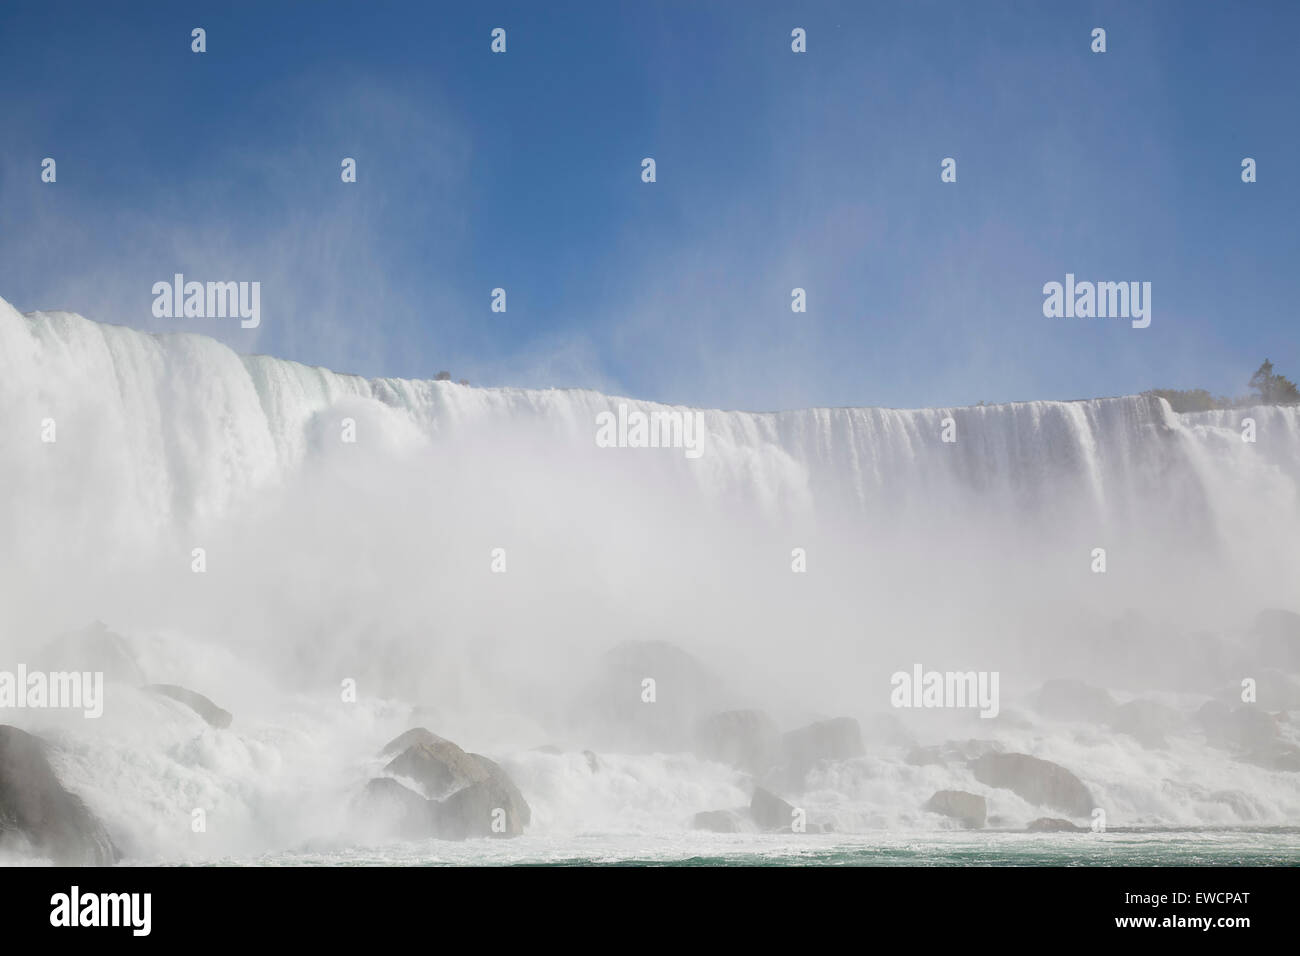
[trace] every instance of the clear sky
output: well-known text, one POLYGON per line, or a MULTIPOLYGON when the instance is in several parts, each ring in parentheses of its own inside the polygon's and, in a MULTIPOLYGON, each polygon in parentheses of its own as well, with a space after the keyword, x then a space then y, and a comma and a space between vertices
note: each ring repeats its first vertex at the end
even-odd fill
POLYGON ((1299 378, 1300 3, 1084 2, 723 2, 321 3, 7 2, 0 5, 0 294, 21 310, 62 308, 142 329, 202 331, 238 348, 374 376, 431 377, 442 368, 481 385, 581 386, 683 404, 761 409, 824 405, 915 406, 1122 394, 1165 385, 1239 394, 1263 357, 1299 378), (235 320, 153 318, 151 285, 178 272, 191 279, 261 281, 261 327, 242 331, 235 320), (1042 286, 1070 272, 1082 279, 1152 283, 1152 326, 1138 330, 1122 319, 1045 319, 1042 286), (357 159, 357 183, 340 182, 342 157, 357 159), (791 288, 807 289, 808 312, 791 312, 791 288), (1107 53, 1090 52, 1092 28, 1107 29, 1107 53), (191 53, 191 28, 207 30, 207 53, 191 53), (1258 161, 1258 182, 1241 182, 1242 157, 1258 161), (957 160, 957 183, 940 182, 942 158, 957 160), (57 182, 40 182, 42 158, 57 160, 57 182), (656 159, 657 183, 641 182, 642 157, 656 159), (791 52, 792 28, 807 30, 807 53, 791 52), (491 289, 506 288, 507 312, 491 312, 491 289), (506 53, 490 52, 492 28, 506 29, 506 53))

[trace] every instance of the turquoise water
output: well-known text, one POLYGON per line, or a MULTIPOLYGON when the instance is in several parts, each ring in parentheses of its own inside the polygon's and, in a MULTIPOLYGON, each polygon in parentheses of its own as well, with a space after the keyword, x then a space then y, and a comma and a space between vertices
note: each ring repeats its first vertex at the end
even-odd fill
POLYGON ((1038 834, 993 831, 889 832, 848 835, 717 834, 667 834, 660 837, 592 835, 550 839, 527 836, 512 840, 453 843, 433 841, 366 848, 342 848, 219 861, 223 865, 461 866, 468 865, 756 866, 767 865, 840 866, 1300 866, 1300 826, 1251 829, 1113 829, 1104 833, 1038 834))

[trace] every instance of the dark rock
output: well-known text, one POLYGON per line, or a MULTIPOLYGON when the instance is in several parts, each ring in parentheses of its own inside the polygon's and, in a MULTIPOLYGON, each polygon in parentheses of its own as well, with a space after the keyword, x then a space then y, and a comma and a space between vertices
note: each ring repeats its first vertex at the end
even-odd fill
MULTIPOLYGON (((1300 710, 1300 681, 1295 680, 1276 668, 1254 668, 1245 675, 1255 679, 1255 700, 1249 704, 1268 711, 1293 710, 1300 710)), ((1224 699, 1233 704, 1240 702, 1244 688, 1238 680, 1224 689, 1224 699)))
POLYGON ((472 837, 510 837, 522 835, 530 811, 516 787, 504 775, 469 784, 458 790, 439 803, 435 812, 437 834, 444 839, 464 839, 472 837))
POLYGON ((178 685, 166 684, 147 684, 145 689, 182 703, 195 712, 210 725, 218 729, 229 728, 233 718, 229 712, 221 708, 205 696, 178 685))
POLYGON ((1258 614, 1249 632, 1256 644, 1262 660, 1290 673, 1300 673, 1300 614, 1283 609, 1268 609, 1258 614))
POLYGON ((1277 743, 1271 747, 1250 752, 1243 755, 1240 759, 1246 762, 1272 770, 1286 772, 1300 772, 1300 750, 1293 746, 1277 743))
POLYGON ((1053 679, 1045 682, 1036 694, 1036 708, 1041 715, 1053 719, 1104 724, 1108 722, 1116 705, 1110 694, 1103 689, 1097 688, 1075 679, 1053 679))
POLYGON ((964 791, 952 790, 942 790, 935 793, 925 805, 924 809, 959 820, 966 828, 981 828, 985 825, 987 814, 987 805, 985 797, 964 791))
POLYGON ((780 759, 782 748, 782 737, 776 725, 766 713, 758 710, 735 710, 714 714, 699 722, 696 731, 696 751, 700 756, 755 773, 762 773, 780 759))
POLYGON ((969 739, 964 741, 949 741, 939 745, 915 748, 907 753, 904 760, 909 764, 915 766, 937 765, 941 766, 957 762, 966 763, 988 752, 1003 752, 1005 748, 998 742, 989 740, 969 739))
MULTIPOLYGON (((413 745, 424 743, 435 745, 441 742, 445 743, 444 739, 439 737, 423 727, 416 727, 407 731, 390 741, 380 752, 380 756, 389 756, 400 753, 413 745)), ((538 750, 560 753, 559 748, 549 748, 543 747, 538 750)))
POLYGON ((695 727, 700 719, 718 709, 724 698, 721 680, 689 653, 663 640, 620 643, 597 662, 600 673, 590 688, 586 705, 592 709, 579 715, 584 724, 590 722, 593 711, 596 719, 597 745, 613 750, 681 752, 692 749, 695 727), (653 703, 642 700, 643 681, 648 678, 655 681, 655 699, 653 703))
POLYGON ((1133 736, 1146 748, 1162 748, 1167 746, 1166 735, 1182 728, 1184 721, 1181 715, 1174 709, 1155 701, 1139 699, 1124 704, 1116 708, 1111 719, 1111 729, 1133 736))
POLYGON ((786 733, 783 738, 783 755, 787 765, 795 774, 801 776, 821 761, 845 760, 864 755, 865 751, 858 722, 852 718, 836 718, 823 721, 786 733))
POLYGON ((1082 832, 1085 828, 1080 827, 1069 821, 1059 818, 1040 817, 1030 822, 1027 828, 1028 832, 1082 832))
POLYGON ((930 745, 930 746, 914 748, 907 753, 904 759, 907 764, 914 766, 943 766, 949 763, 942 745, 930 745))
POLYGON ((521 829, 531 823, 531 808, 516 785, 506 772, 496 763, 485 756, 476 753, 469 755, 481 764, 487 771, 489 784, 499 792, 505 800, 504 807, 511 818, 517 818, 521 824, 521 829))
POLYGON ((531 821, 531 809, 510 776, 496 763, 483 755, 467 753, 457 745, 418 727, 391 742, 388 749, 409 739, 417 741, 404 748, 385 768, 386 772, 414 780, 433 803, 434 832, 445 839, 463 839, 479 836, 518 836, 531 821))
POLYGON ((45 742, 12 726, 0 726, 0 843, 25 843, 57 865, 110 865, 118 860, 118 853, 102 824, 93 815, 80 798, 67 791, 58 780, 48 760, 45 742))
POLYGON ((1020 753, 986 753, 972 762, 971 767, 977 780, 988 786, 1010 789, 1029 803, 1063 811, 1075 816, 1089 816, 1095 804, 1086 786, 1070 771, 1052 762, 1020 753))
POLYGON ((596 754, 590 750, 583 750, 583 754, 590 770, 594 774, 600 770, 600 762, 596 754))
POLYGON ((1234 707, 1217 700, 1207 701, 1197 712, 1196 721, 1205 732, 1208 742, 1223 749, 1254 752, 1272 750, 1280 734, 1280 729, 1275 718, 1256 704, 1242 704, 1234 707))
POLYGON ((794 806, 762 787, 756 787, 751 800, 750 813, 756 824, 764 830, 790 830, 792 826, 794 806))
POLYGON ((441 799, 462 788, 474 783, 486 782, 488 778, 487 768, 472 756, 450 741, 424 731, 427 737, 420 736, 421 742, 409 745, 385 766, 385 772, 414 780, 427 798, 441 799))
POLYGON ((746 832, 747 828, 745 819, 737 811, 727 810, 713 810, 696 813, 693 820, 693 829, 704 830, 720 833, 729 833, 746 832))
POLYGON ((378 829, 382 832, 391 833, 402 839, 424 839, 436 834, 435 804, 392 778, 376 778, 369 781, 357 802, 357 810, 367 826, 378 829))

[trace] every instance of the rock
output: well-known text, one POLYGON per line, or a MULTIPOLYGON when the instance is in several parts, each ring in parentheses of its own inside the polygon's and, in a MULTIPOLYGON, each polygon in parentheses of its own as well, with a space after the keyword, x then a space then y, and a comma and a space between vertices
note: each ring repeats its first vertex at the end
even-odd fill
POLYGON ((414 741, 385 766, 386 772, 413 780, 433 803, 433 828, 436 835, 445 839, 462 839, 479 836, 518 836, 531 821, 531 809, 510 776, 496 763, 483 755, 468 753, 455 744, 422 728, 416 728, 391 742, 385 751, 409 740, 414 741))
POLYGON ((693 829, 704 830, 720 833, 731 833, 746 832, 748 828, 743 816, 738 812, 731 810, 714 810, 695 813, 693 821, 693 829))
POLYGON ((600 770, 600 762, 596 754, 590 750, 583 750, 583 754, 590 770, 594 774, 600 770))
MULTIPOLYGON (((1292 678, 1276 668, 1252 668, 1247 674, 1255 680, 1255 700, 1251 705, 1267 711, 1300 710, 1300 682, 1292 678)), ((1242 688, 1240 681, 1235 681, 1224 688, 1221 698, 1234 705, 1241 702, 1242 688)))
POLYGON ((376 778, 369 781, 357 802, 356 809, 366 825, 385 834, 391 833, 402 839, 424 839, 436 834, 435 804, 391 778, 376 778))
POLYGON ((933 745, 911 749, 904 757, 906 763, 912 766, 945 766, 948 762, 942 745, 933 745))
POLYGON ((79 798, 66 790, 58 780, 48 760, 45 742, 12 726, 0 726, 0 843, 26 844, 58 865, 111 865, 120 857, 105 829, 79 798))
POLYGON ((765 771, 780 759, 782 748, 782 737, 776 725, 765 712, 757 710, 735 710, 714 714, 699 722, 696 731, 696 751, 700 756, 736 767, 757 774, 765 771))
POLYGON ((1086 786, 1070 771, 1052 762, 1020 753, 986 753, 970 763, 977 780, 988 786, 1010 789, 1029 803, 1063 811, 1074 816, 1089 817, 1095 804, 1086 786))
POLYGON ((1244 754, 1240 759, 1246 762, 1272 770, 1286 772, 1300 772, 1300 748, 1276 742, 1273 746, 1244 754))
MULTIPOLYGON (((386 773, 411 779, 417 783, 426 797, 439 800, 468 785, 488 781, 488 770, 484 765, 450 741, 424 731, 428 736, 419 735, 420 742, 409 745, 384 767, 386 773)), ((399 737, 393 744, 403 739, 399 737)))
POLYGON ((38 668, 48 672, 59 671, 102 672, 105 680, 139 686, 145 683, 145 677, 125 639, 107 628, 103 623, 97 621, 81 630, 61 635, 45 645, 36 655, 38 668))
POLYGON ((914 748, 905 755, 905 762, 914 766, 936 765, 941 766, 957 762, 966 763, 988 752, 1003 752, 1005 748, 1000 743, 990 740, 969 739, 965 741, 949 741, 939 745, 914 748))
POLYGON ((756 787, 751 800, 750 809, 751 816, 757 825, 764 830, 790 830, 792 826, 794 806, 762 787, 756 787))
MULTIPOLYGON (((444 739, 439 737, 423 727, 416 727, 407 731, 390 741, 380 752, 380 756, 388 756, 400 753, 413 745, 424 743, 435 745, 441 742, 445 743, 444 739)), ((546 752, 560 753, 560 749, 553 747, 543 747, 537 749, 546 752)))
POLYGON ((501 776, 469 784, 453 793, 438 804, 435 813, 437 835, 445 839, 464 839, 472 837, 509 837, 522 835, 531 812, 517 789, 502 772, 501 776))
POLYGON ((596 745, 613 750, 680 752, 692 749, 696 724, 703 717, 717 710, 724 697, 720 678, 685 651, 663 640, 621 643, 604 655, 598 663, 600 673, 590 688, 587 704, 591 709, 578 715, 583 724, 590 722, 594 712, 599 739, 595 740, 596 745), (656 700, 652 705, 641 700, 644 679, 655 680, 656 700))
POLYGON ((483 755, 476 753, 469 755, 484 767, 488 775, 488 783, 499 791, 506 801, 503 805, 512 818, 518 818, 522 827, 531 824, 531 808, 516 785, 506 772, 495 762, 483 755))
POLYGON ((1206 734, 1208 742, 1223 749, 1255 752, 1272 750, 1280 734, 1280 729, 1275 718, 1256 704, 1243 704, 1234 707, 1217 700, 1207 701, 1197 712, 1196 721, 1206 734))
POLYGON ((959 820, 965 828, 981 828, 985 825, 987 814, 986 799, 982 796, 959 790, 942 790, 935 793, 924 806, 926 810, 959 820))
POLYGON ((1116 731, 1130 735, 1147 748, 1162 748, 1167 746, 1166 735, 1180 730, 1184 723, 1182 716, 1174 709, 1155 701, 1139 699, 1121 705, 1114 710, 1110 725, 1116 731))
POLYGON ((1084 828, 1077 826, 1070 821, 1059 818, 1040 817, 1030 822, 1027 828, 1028 832, 1082 832, 1084 828))
POLYGON ((392 741, 383 749, 382 756, 400 747, 402 751, 387 764, 384 771, 416 781, 424 795, 411 790, 395 780, 379 779, 368 784, 366 798, 379 804, 405 833, 457 840, 480 836, 518 836, 531 821, 531 809, 516 785, 503 768, 485 755, 464 752, 459 746, 422 728, 413 728, 392 741))
POLYGON ((206 696, 177 685, 165 684, 146 685, 144 689, 180 702, 195 712, 210 725, 218 729, 224 729, 229 727, 233 719, 232 714, 218 706, 206 696))
POLYGON ((855 719, 845 717, 818 722, 785 734, 782 741, 783 756, 787 765, 797 776, 801 776, 822 760, 843 760, 865 755, 865 750, 859 725, 855 719))
POLYGON ((1044 682, 1036 696, 1036 708, 1041 715, 1055 720, 1081 721, 1102 724, 1109 722, 1116 705, 1109 692, 1074 679, 1055 679, 1044 682))
POLYGON ((1283 609, 1267 609, 1258 614, 1250 630, 1250 635, 1258 648, 1262 660, 1290 673, 1300 673, 1300 614, 1283 609))

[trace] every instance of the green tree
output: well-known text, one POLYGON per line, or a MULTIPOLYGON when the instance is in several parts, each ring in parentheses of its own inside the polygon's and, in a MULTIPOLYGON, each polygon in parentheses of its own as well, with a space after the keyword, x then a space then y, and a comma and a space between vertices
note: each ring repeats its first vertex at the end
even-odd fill
POLYGON ((1262 404, 1275 404, 1300 402, 1300 392, 1295 383, 1284 376, 1274 373, 1272 362, 1266 359, 1251 377, 1248 384, 1255 393, 1253 397, 1262 404))

